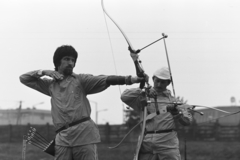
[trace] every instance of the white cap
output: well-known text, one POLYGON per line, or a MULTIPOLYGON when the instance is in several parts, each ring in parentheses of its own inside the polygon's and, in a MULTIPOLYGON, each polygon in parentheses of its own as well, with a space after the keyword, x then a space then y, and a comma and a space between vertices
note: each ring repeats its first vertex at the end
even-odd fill
POLYGON ((155 71, 153 75, 154 76, 155 76, 160 79, 167 80, 171 80, 170 75, 169 69, 166 67, 162 67, 164 68, 161 68, 155 71))

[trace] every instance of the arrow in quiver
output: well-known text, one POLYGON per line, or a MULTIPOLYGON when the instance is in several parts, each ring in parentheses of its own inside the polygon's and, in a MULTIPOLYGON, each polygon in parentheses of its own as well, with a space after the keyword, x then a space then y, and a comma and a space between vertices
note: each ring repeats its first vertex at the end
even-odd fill
POLYGON ((40 149, 44 152, 45 152, 53 156, 55 155, 55 140, 50 141, 50 142, 45 138, 38 132, 37 131, 35 128, 31 127, 30 128, 28 132, 26 136, 25 134, 25 137, 27 144, 30 144, 35 146, 40 149))

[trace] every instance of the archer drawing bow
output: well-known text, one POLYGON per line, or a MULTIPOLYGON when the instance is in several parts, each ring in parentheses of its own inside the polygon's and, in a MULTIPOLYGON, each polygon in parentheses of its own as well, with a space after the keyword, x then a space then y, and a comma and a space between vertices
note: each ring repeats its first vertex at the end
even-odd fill
MULTIPOLYGON (((142 114, 143 119, 138 123, 138 125, 142 123, 142 131, 139 137, 139 139, 135 156, 134 155, 134 160, 138 160, 138 156, 142 142, 144 137, 144 133, 147 119, 150 119, 154 117, 153 115, 148 115, 147 117, 147 105, 151 104, 150 103, 146 103, 150 101, 150 98, 146 95, 148 95, 149 90, 151 87, 148 82, 148 77, 145 76, 144 70, 138 57, 138 55, 136 59, 135 60, 131 54, 135 66, 137 75, 138 77, 142 77, 146 80, 140 83, 140 87, 142 90, 142 95, 143 93, 145 98, 146 96, 145 104, 142 110, 143 110, 143 116, 142 114), (147 86, 145 88, 145 84, 146 82, 147 86)), ((116 26, 120 31, 125 39, 129 47, 129 49, 131 53, 132 54, 137 54, 142 50, 153 44, 162 39, 167 38, 167 35, 163 35, 163 37, 146 46, 141 49, 135 51, 130 41, 126 35, 121 28, 113 19, 107 12, 104 6, 103 0, 101 2, 103 11, 111 20, 116 26)), ((119 146, 123 140, 115 147, 109 147, 111 148, 115 148, 119 146)), ((124 139, 128 134, 123 138, 124 139)), ((157 102, 156 105, 157 107, 157 102)))

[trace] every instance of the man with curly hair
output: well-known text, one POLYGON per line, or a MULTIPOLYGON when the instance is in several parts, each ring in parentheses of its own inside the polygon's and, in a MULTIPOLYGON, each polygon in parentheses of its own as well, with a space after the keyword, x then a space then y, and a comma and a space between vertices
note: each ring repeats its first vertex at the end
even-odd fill
POLYGON ((87 95, 98 93, 103 91, 111 85, 129 85, 140 82, 144 79, 134 76, 117 76, 113 75, 109 76, 104 75, 94 76, 90 74, 76 74, 73 72, 78 56, 78 54, 74 48, 68 45, 64 45, 57 48, 52 59, 56 70, 37 70, 26 73, 20 76, 20 80, 23 84, 44 94, 51 97, 51 112, 53 121, 57 134, 55 138, 55 160, 98 160, 96 144, 100 142, 100 138, 99 131, 96 125, 90 117, 91 111, 89 100, 87 99, 87 95), (44 76, 52 77, 51 79, 42 77, 44 76))

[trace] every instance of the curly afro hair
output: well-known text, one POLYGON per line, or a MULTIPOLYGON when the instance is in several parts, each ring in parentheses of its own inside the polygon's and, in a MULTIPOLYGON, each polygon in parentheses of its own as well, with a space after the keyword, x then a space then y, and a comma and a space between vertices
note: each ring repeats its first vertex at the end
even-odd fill
POLYGON ((63 45, 59 47, 58 47, 55 52, 53 57, 53 61, 55 68, 56 72, 57 71, 59 66, 60 66, 61 62, 61 59, 66 56, 70 56, 74 58, 75 58, 75 65, 77 60, 78 54, 74 48, 72 46, 68 45, 63 45))

